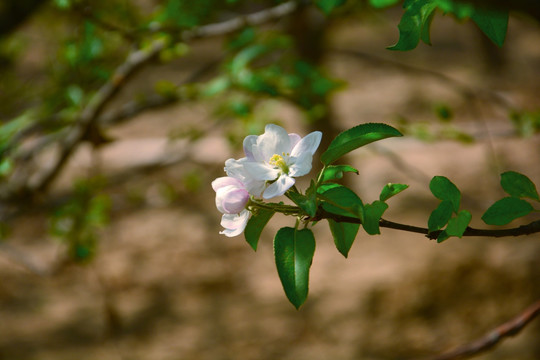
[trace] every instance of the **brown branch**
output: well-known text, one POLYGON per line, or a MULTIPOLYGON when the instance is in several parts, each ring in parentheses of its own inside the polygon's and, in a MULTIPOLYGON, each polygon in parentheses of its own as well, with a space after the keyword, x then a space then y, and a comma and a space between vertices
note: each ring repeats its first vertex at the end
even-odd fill
MULTIPOLYGON (((538 220, 515 228, 505 229, 477 229, 468 226, 462 236, 493 237, 503 237, 528 235, 540 232, 540 220, 538 220)), ((441 230, 430 232, 428 228, 420 227, 398 223, 387 220, 381 218, 379 222, 380 227, 393 229, 415 233, 423 234, 431 240, 435 240, 442 231, 441 230)), ((344 222, 358 224, 362 223, 361 219, 357 218, 339 215, 328 212, 321 208, 319 208, 315 217, 308 219, 311 221, 318 221, 324 219, 331 219, 337 222, 344 222)))
POLYGON ((48 276, 51 273, 37 264, 36 264, 34 260, 29 257, 23 252, 7 243, 0 242, 0 253, 2 253, 13 262, 25 268, 32 273, 42 277, 48 276))
MULTIPOLYGON (((21 176, 14 176, 11 180, 12 187, 8 187, 7 194, 4 190, 2 197, 10 197, 17 195, 45 191, 56 178, 61 171, 76 148, 85 138, 86 134, 95 126, 104 108, 112 99, 117 92, 126 84, 128 79, 134 75, 136 71, 146 64, 162 51, 168 45, 166 41, 158 39, 145 48, 136 50, 130 53, 124 63, 118 67, 110 78, 95 94, 81 113, 75 124, 59 141, 60 151, 54 165, 42 172, 32 183, 28 183, 28 172, 20 171, 21 176)), ((193 30, 182 31, 181 38, 183 42, 204 37, 223 35, 236 31, 246 26, 256 26, 287 15, 293 12, 297 6, 296 1, 290 1, 271 8, 218 23, 202 26, 193 30)))
POLYGON ((502 341, 504 338, 516 335, 540 313, 540 300, 538 300, 516 317, 507 322, 497 327, 479 339, 450 351, 428 359, 431 360, 451 360, 467 358, 477 355, 492 348, 502 341))

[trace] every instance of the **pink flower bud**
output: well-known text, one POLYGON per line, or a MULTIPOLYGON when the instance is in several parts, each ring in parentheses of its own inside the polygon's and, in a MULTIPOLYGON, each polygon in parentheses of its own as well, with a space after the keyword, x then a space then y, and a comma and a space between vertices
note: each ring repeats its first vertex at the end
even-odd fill
POLYGON ((212 186, 216 193, 216 206, 219 211, 224 214, 238 214, 243 210, 244 210, 249 200, 249 195, 243 183, 237 179, 230 177, 220 177, 212 182, 212 186))

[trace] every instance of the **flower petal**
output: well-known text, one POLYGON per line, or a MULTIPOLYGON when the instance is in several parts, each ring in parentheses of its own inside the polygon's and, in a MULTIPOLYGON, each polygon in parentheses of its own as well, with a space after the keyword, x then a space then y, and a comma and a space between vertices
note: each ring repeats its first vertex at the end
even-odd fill
POLYGON ((302 153, 308 152, 312 155, 315 153, 320 143, 322 136, 322 132, 316 131, 309 134, 300 140, 294 147, 291 152, 291 156, 299 157, 302 153))
POLYGON ((224 214, 222 217, 221 224, 225 229, 219 233, 225 235, 228 237, 233 237, 241 234, 244 230, 251 214, 248 210, 244 210, 239 214, 224 214))
POLYGON ((243 186, 242 182, 235 178, 228 176, 226 177, 220 177, 216 179, 211 183, 213 190, 217 192, 220 188, 231 185, 239 187, 243 187, 243 186))
POLYGON ((264 159, 259 159, 255 157, 254 158, 253 147, 256 144, 258 136, 254 135, 249 135, 244 139, 243 144, 243 148, 247 159, 251 161, 261 161, 264 159))
POLYGON ((263 199, 271 199, 271 198, 283 195, 287 190, 295 184, 295 179, 284 174, 283 174, 263 192, 263 199))
POLYGON ((224 169, 228 176, 242 180, 245 176, 245 170, 243 166, 243 165, 247 159, 248 158, 234 159, 231 158, 225 161, 225 167, 224 169))
POLYGON ((254 155, 258 152, 262 157, 265 162, 268 162, 271 157, 275 154, 281 155, 282 153, 286 153, 290 151, 290 140, 286 130, 279 126, 272 124, 268 124, 265 128, 265 133, 259 136, 256 144, 253 148, 254 155))
POLYGON ((225 213, 233 214, 237 214, 244 210, 249 199, 249 195, 246 189, 242 188, 236 188, 228 190, 224 195, 222 204, 225 211, 225 213))
MULTIPOLYGON (((290 133, 288 134, 290 141, 290 150, 301 140, 301 136, 295 133, 290 133)), ((291 152, 289 151, 288 151, 289 153, 291 152)))
POLYGON ((279 174, 279 170, 274 168, 267 164, 256 162, 247 162, 243 165, 251 177, 257 180, 263 180, 267 181, 269 180, 273 180, 277 178, 279 174))
POLYGON ((295 177, 299 177, 307 174, 311 171, 312 165, 312 154, 309 152, 305 152, 296 157, 291 157, 289 161, 289 175, 295 177))

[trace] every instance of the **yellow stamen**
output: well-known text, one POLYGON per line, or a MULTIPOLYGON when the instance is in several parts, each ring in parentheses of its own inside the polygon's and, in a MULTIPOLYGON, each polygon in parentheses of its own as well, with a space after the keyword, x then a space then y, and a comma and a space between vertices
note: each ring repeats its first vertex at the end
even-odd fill
POLYGON ((288 167, 283 157, 283 156, 287 155, 284 152, 282 157, 282 155, 275 154, 270 158, 269 163, 271 165, 280 168, 284 173, 288 173, 288 167))

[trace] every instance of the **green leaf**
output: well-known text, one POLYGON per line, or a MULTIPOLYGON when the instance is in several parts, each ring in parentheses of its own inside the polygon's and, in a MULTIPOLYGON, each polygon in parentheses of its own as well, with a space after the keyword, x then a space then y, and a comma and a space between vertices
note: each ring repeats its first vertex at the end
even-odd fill
POLYGON ((326 15, 330 15, 332 11, 346 3, 346 0, 315 0, 315 3, 317 7, 323 11, 326 15))
POLYGON ((317 208, 315 195, 309 197, 305 195, 299 193, 293 192, 289 192, 287 195, 291 200, 303 210, 311 217, 315 216, 317 208))
POLYGON ((403 6, 405 10, 398 26, 399 32, 399 41, 394 45, 387 48, 391 50, 407 51, 416 48, 421 38, 429 44, 429 28, 431 22, 433 17, 432 15, 436 8, 437 7, 435 2, 431 0, 412 0, 408 1, 405 1, 403 6), (423 28, 428 28, 427 31, 423 28))
POLYGON ((534 210, 531 204, 524 200, 513 197, 506 197, 496 202, 483 214, 482 219, 486 224, 495 225, 505 225, 517 218, 527 215, 534 210))
POLYGON ((409 187, 409 185, 403 184, 399 184, 387 183, 383 188, 380 194, 379 199, 381 201, 385 201, 403 191, 409 187))
POLYGON ((443 231, 441 231, 437 238, 437 243, 440 243, 446 240, 450 237, 444 229, 443 231))
POLYGON ((257 250, 258 242, 263 229, 274 214, 275 212, 271 210, 263 209, 257 209, 257 212, 252 215, 248 222, 244 231, 245 238, 248 243, 253 249, 255 251, 257 250))
POLYGON ((503 189, 511 196, 521 198, 525 197, 540 201, 540 198, 535 185, 528 177, 522 174, 513 171, 509 171, 501 174, 501 180, 500 182, 503 189))
POLYGON ((431 232, 439 230, 445 226, 449 221, 453 213, 453 205, 451 201, 447 200, 441 202, 437 208, 430 214, 428 221, 428 231, 431 232))
POLYGON ((431 26, 435 13, 435 11, 432 11, 424 21, 421 31, 420 35, 420 39, 426 44, 431 46, 432 45, 430 36, 431 26))
POLYGON ((321 183, 343 178, 344 173, 347 172, 353 172, 357 174, 358 175, 359 174, 358 170, 351 166, 347 165, 331 165, 329 166, 324 168, 323 172, 321 176, 321 183))
POLYGON ((317 194, 322 194, 331 189, 336 188, 338 188, 344 186, 336 183, 325 183, 320 185, 319 185, 317 189, 317 194))
POLYGON ((365 230, 368 234, 373 235, 380 234, 379 222, 381 217, 388 207, 387 203, 377 200, 372 203, 364 205, 364 219, 362 224, 365 230))
POLYGON ((457 2, 453 0, 430 0, 436 2, 438 8, 442 10, 445 14, 448 13, 452 13, 457 19, 461 20, 470 17, 474 14, 475 8, 473 4, 462 2, 457 2))
POLYGON ((339 134, 331 143, 326 151, 321 156, 321 160, 324 165, 329 165, 347 153, 358 148, 368 144, 385 138, 403 136, 397 129, 382 123, 366 123, 354 127, 339 134))
POLYGON ((456 236, 461 238, 463 234, 470 222, 472 218, 472 216, 470 212, 466 210, 461 210, 456 217, 452 218, 448 223, 448 225, 445 230, 445 231, 448 236, 456 236))
POLYGON ((459 210, 461 198, 461 194, 458 188, 447 178, 443 176, 436 176, 432 178, 429 186, 431 191, 435 197, 441 200, 448 200, 452 202, 456 214, 459 210))
POLYGON ((398 3, 401 0, 369 0, 370 5, 374 7, 375 8, 383 8, 392 6, 398 3))
POLYGON ((276 265, 280 279, 286 295, 290 302, 298 309, 305 301, 308 295, 309 275, 309 271, 312 261, 315 249, 315 240, 312 231, 308 229, 299 230, 289 227, 283 227, 277 233, 274 240, 274 252, 276 265))
POLYGON ((509 16, 508 11, 499 11, 482 8, 476 8, 474 12, 471 16, 471 18, 490 40, 498 46, 502 47, 506 38, 509 16))
POLYGON ((348 253, 354 241, 360 226, 360 224, 349 223, 343 222, 337 222, 331 219, 327 219, 329 223, 329 227, 331 232, 333 236, 335 245, 339 252, 346 258, 348 257, 348 253))
POLYGON ((334 214, 358 218, 363 220, 363 204, 360 198, 350 189, 340 185, 333 187, 318 196, 323 200, 322 205, 323 209, 334 214))

